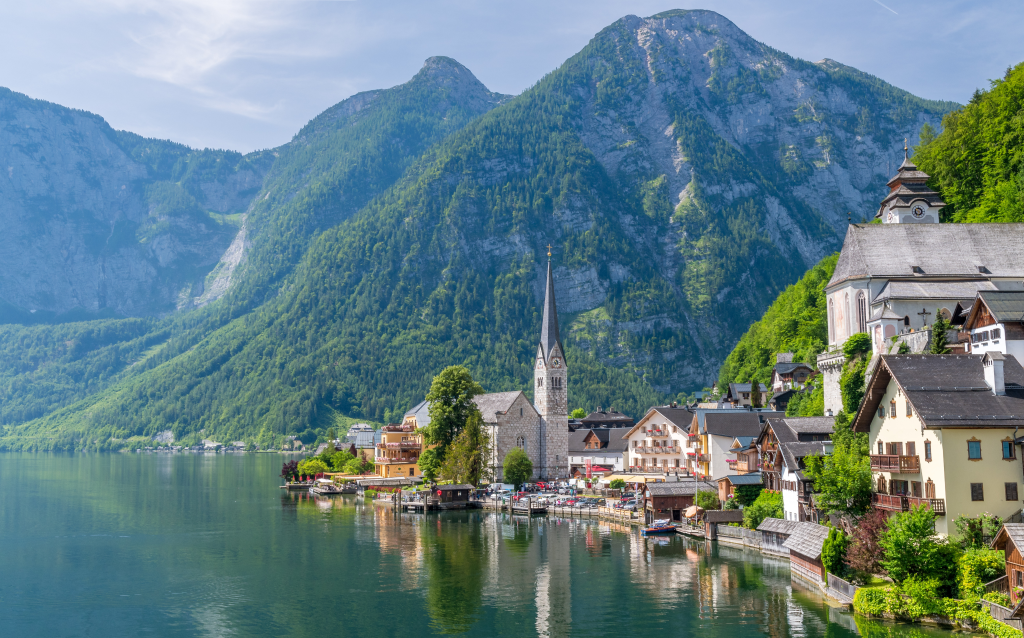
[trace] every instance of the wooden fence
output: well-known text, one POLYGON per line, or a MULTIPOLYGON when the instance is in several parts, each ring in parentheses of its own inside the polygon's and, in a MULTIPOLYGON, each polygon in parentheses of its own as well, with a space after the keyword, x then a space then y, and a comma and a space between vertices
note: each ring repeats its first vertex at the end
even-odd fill
POLYGON ((980 600, 982 606, 987 608, 994 619, 1018 630, 1022 630, 1022 621, 1018 618, 1011 618, 1012 610, 992 602, 984 600, 980 600))
POLYGON ((751 547, 760 548, 761 542, 761 534, 760 532, 742 527, 718 524, 717 529, 718 540, 727 544, 737 544, 751 547))
POLYGON ((829 573, 827 577, 828 594, 841 601, 852 604, 854 597, 858 588, 847 581, 833 574, 829 573))

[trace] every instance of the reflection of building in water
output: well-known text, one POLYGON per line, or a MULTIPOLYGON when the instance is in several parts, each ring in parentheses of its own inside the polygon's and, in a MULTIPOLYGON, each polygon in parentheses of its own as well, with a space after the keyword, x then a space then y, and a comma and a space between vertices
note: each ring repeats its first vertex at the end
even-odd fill
POLYGON ((377 544, 382 554, 394 554, 400 556, 402 568, 399 578, 401 589, 412 589, 416 587, 424 556, 423 526, 425 522, 422 516, 403 514, 396 516, 393 509, 378 506, 373 508, 374 528, 377 535, 377 544))
POLYGON ((559 530, 546 529, 541 544, 543 565, 537 569, 536 582, 536 626, 539 637, 561 637, 570 635, 571 618, 570 533, 563 533, 559 530))

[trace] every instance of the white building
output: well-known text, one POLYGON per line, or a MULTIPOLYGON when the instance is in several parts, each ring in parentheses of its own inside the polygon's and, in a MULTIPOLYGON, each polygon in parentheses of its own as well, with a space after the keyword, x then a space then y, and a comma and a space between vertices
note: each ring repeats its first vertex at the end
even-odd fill
POLYGON ((650 409, 640 421, 626 432, 623 437, 626 442, 623 460, 624 468, 634 472, 646 472, 681 473, 686 472, 686 456, 693 448, 687 433, 693 414, 685 408, 661 406, 650 409))
POLYGON ((630 428, 623 427, 609 428, 577 429, 568 436, 569 475, 573 476, 577 471, 585 476, 587 467, 602 467, 618 472, 623 471, 624 467, 623 457, 628 441, 624 436, 630 428))
POLYGON ((964 332, 969 335, 968 352, 974 354, 993 352, 1014 356, 1017 361, 1024 361, 1024 292, 981 292, 971 306, 964 325, 964 332))

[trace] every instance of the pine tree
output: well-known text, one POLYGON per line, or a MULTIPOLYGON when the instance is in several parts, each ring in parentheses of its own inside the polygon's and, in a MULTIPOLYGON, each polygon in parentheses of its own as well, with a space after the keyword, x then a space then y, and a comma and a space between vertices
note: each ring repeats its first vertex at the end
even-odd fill
POLYGON ((947 332, 950 328, 950 324, 940 309, 935 312, 937 316, 931 330, 931 337, 930 354, 949 354, 950 350, 947 346, 947 332))

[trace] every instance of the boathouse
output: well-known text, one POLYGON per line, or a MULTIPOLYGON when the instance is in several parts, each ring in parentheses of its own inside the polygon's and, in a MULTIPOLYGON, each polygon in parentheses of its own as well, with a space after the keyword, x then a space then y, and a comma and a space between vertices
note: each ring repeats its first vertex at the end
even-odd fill
POLYGON ((796 522, 796 527, 790 536, 783 544, 789 551, 792 573, 814 583, 820 587, 826 582, 826 573, 821 560, 821 556, 823 544, 828 535, 829 528, 816 523, 806 522, 796 522))
POLYGON ((992 542, 992 549, 1005 551, 1005 580, 1001 583, 993 581, 997 588, 1010 596, 1011 603, 1010 607, 1014 610, 1013 618, 1018 618, 1022 616, 1021 602, 1024 601, 1024 560, 1021 553, 1024 548, 1024 523, 1005 523, 992 542))
POLYGON ((467 484, 455 484, 453 485, 441 485, 436 487, 436 492, 439 502, 440 509, 463 509, 467 507, 471 495, 475 490, 474 486, 467 484))
POLYGON ((757 526, 757 531, 761 532, 761 550, 767 553, 785 556, 789 556, 789 551, 784 544, 795 530, 799 523, 795 521, 775 518, 766 518, 757 526))

